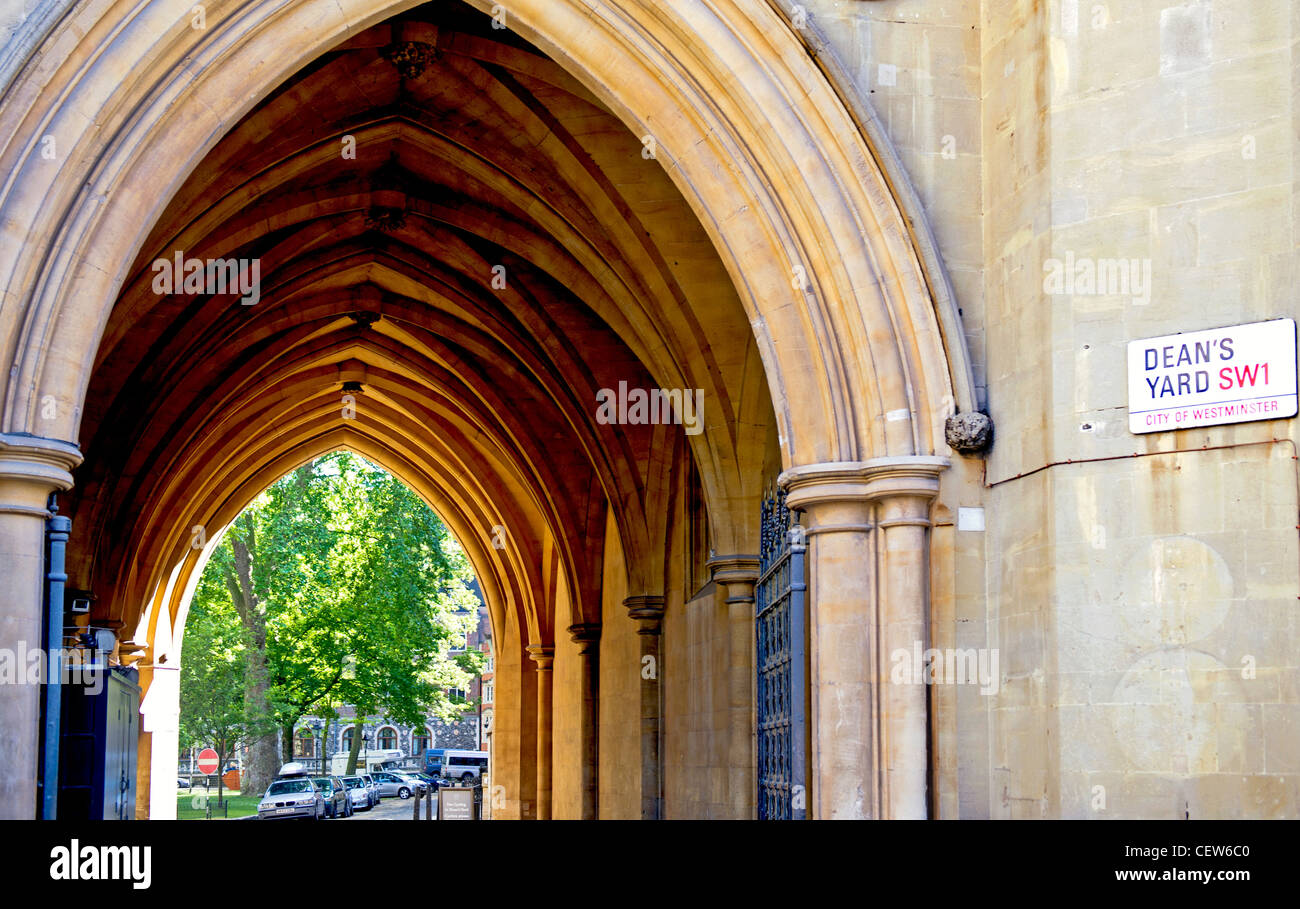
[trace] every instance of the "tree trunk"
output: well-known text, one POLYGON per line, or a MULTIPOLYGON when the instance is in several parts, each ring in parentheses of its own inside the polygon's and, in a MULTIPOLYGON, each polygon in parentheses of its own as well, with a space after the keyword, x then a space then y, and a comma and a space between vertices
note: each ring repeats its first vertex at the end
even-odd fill
POLYGON ((218 793, 217 806, 222 807, 224 803, 224 777, 223 773, 225 765, 225 758, 220 756, 218 770, 218 793))
POLYGON ((230 745, 224 735, 218 739, 217 749, 218 753, 218 798, 217 803, 218 807, 223 807, 224 789, 223 784, 224 780, 223 775, 229 756, 230 745))
POLYGON ((295 748, 294 734, 293 732, 294 722, 283 723, 280 730, 281 738, 281 749, 282 763, 288 763, 294 760, 295 756, 294 752, 295 748))
MULTIPOLYGON (((245 775, 245 786, 249 794, 262 794, 276 775, 280 765, 277 745, 278 729, 252 739, 249 748, 249 760, 245 775)), ((251 717, 267 717, 268 711, 265 654, 251 649, 248 652, 249 665, 249 680, 245 688, 245 709, 251 717)))
POLYGON ((245 717, 252 727, 266 729, 263 735, 254 735, 249 744, 249 758, 244 777, 249 794, 261 794, 277 774, 279 767, 277 743, 278 730, 271 726, 268 693, 269 681, 266 660, 265 610, 258 597, 254 585, 252 569, 256 553, 255 527, 246 512, 241 518, 243 537, 232 534, 231 543, 235 566, 235 571, 225 570, 226 586, 247 635, 244 696, 245 717))
POLYGON ((319 745, 320 751, 319 755, 321 767, 321 771, 323 775, 328 775, 332 774, 332 768, 330 768, 328 758, 328 747, 330 727, 330 718, 327 714, 324 718, 324 724, 319 745))
POLYGON ((365 716, 358 714, 354 727, 347 767, 347 773, 349 776, 357 774, 357 768, 358 758, 361 750, 363 729, 365 721, 365 716))

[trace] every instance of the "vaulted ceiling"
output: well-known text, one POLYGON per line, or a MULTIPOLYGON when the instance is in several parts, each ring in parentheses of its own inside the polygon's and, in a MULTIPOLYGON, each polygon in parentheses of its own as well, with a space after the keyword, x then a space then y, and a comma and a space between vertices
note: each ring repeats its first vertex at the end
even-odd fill
POLYGON ((194 527, 214 537, 259 491, 292 467, 333 448, 349 447, 383 464, 425 495, 468 548, 498 622, 509 609, 532 642, 548 643, 558 620, 540 592, 553 588, 550 565, 559 564, 574 601, 572 621, 597 621, 606 508, 611 509, 628 559, 629 593, 654 593, 663 581, 668 487, 690 450, 721 551, 754 551, 750 527, 772 415, 757 349, 736 292, 706 233, 642 138, 635 135, 559 65, 469 7, 439 3, 372 27, 323 55, 255 106, 197 167, 142 247, 106 328, 86 400, 80 444, 86 455, 74 494, 73 583, 99 595, 101 612, 129 625, 152 603, 174 614, 197 561, 194 527), (596 393, 620 384, 703 390, 703 433, 687 437, 679 426, 606 425, 596 419, 596 393), (156 291, 154 262, 185 258, 258 260, 261 294, 250 306, 234 295, 156 291))

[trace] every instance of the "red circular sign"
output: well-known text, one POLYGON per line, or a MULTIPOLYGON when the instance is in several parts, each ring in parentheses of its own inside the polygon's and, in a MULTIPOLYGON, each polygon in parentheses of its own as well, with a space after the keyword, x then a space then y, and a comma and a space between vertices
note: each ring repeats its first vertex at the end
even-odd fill
POLYGON ((199 753, 197 766, 199 771, 204 774, 210 774, 215 773, 219 765, 219 757, 216 751, 210 748, 205 748, 199 753))

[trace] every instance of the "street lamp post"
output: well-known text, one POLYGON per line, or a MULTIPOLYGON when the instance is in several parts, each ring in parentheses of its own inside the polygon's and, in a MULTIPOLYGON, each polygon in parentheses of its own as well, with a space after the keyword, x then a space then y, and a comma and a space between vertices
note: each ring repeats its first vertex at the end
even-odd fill
POLYGON ((313 731, 313 746, 315 747, 318 738, 321 746, 318 754, 318 765, 320 774, 325 776, 324 757, 324 748, 325 744, 324 735, 324 724, 318 719, 313 719, 310 724, 313 731))

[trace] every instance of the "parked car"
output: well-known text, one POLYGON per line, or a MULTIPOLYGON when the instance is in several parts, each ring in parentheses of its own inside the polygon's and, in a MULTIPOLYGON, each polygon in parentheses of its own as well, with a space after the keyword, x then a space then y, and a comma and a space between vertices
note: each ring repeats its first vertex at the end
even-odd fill
POLYGON ((460 781, 461 785, 473 784, 481 779, 482 775, 488 768, 489 756, 486 751, 476 751, 447 749, 442 753, 441 772, 445 778, 460 781))
POLYGON ((352 813, 351 800, 341 779, 337 777, 313 777, 312 781, 320 790, 326 806, 326 814, 328 818, 350 817, 352 813))
POLYGON ((191 783, 188 779, 182 778, 178 778, 178 782, 177 784, 179 789, 187 789, 191 788, 191 783))
POLYGON ((419 771, 416 771, 409 774, 425 782, 428 788, 435 791, 443 784, 437 778, 427 773, 419 771))
POLYGON ((430 784, 419 772, 405 769, 395 771, 399 776, 403 777, 415 785, 417 795, 422 796, 430 790, 430 784))
POLYGON ((353 810, 370 810, 376 803, 376 797, 372 789, 364 778, 356 776, 341 778, 347 792, 353 810))
POLYGON ((326 815, 325 803, 322 793, 309 777, 291 777, 273 781, 268 787, 264 796, 258 806, 258 819, 304 818, 319 819, 326 815))
POLYGON ((372 795, 373 800, 373 804, 379 804, 382 800, 382 788, 379 783, 372 774, 368 773, 359 774, 360 778, 364 780, 372 795))
POLYGON ((292 761, 282 765, 277 775, 277 779, 297 778, 301 778, 309 776, 306 766, 300 762, 292 761))
POLYGON ((380 787, 380 791, 383 796, 394 795, 405 800, 413 795, 422 795, 428 786, 424 782, 393 771, 378 771, 372 775, 380 787))

